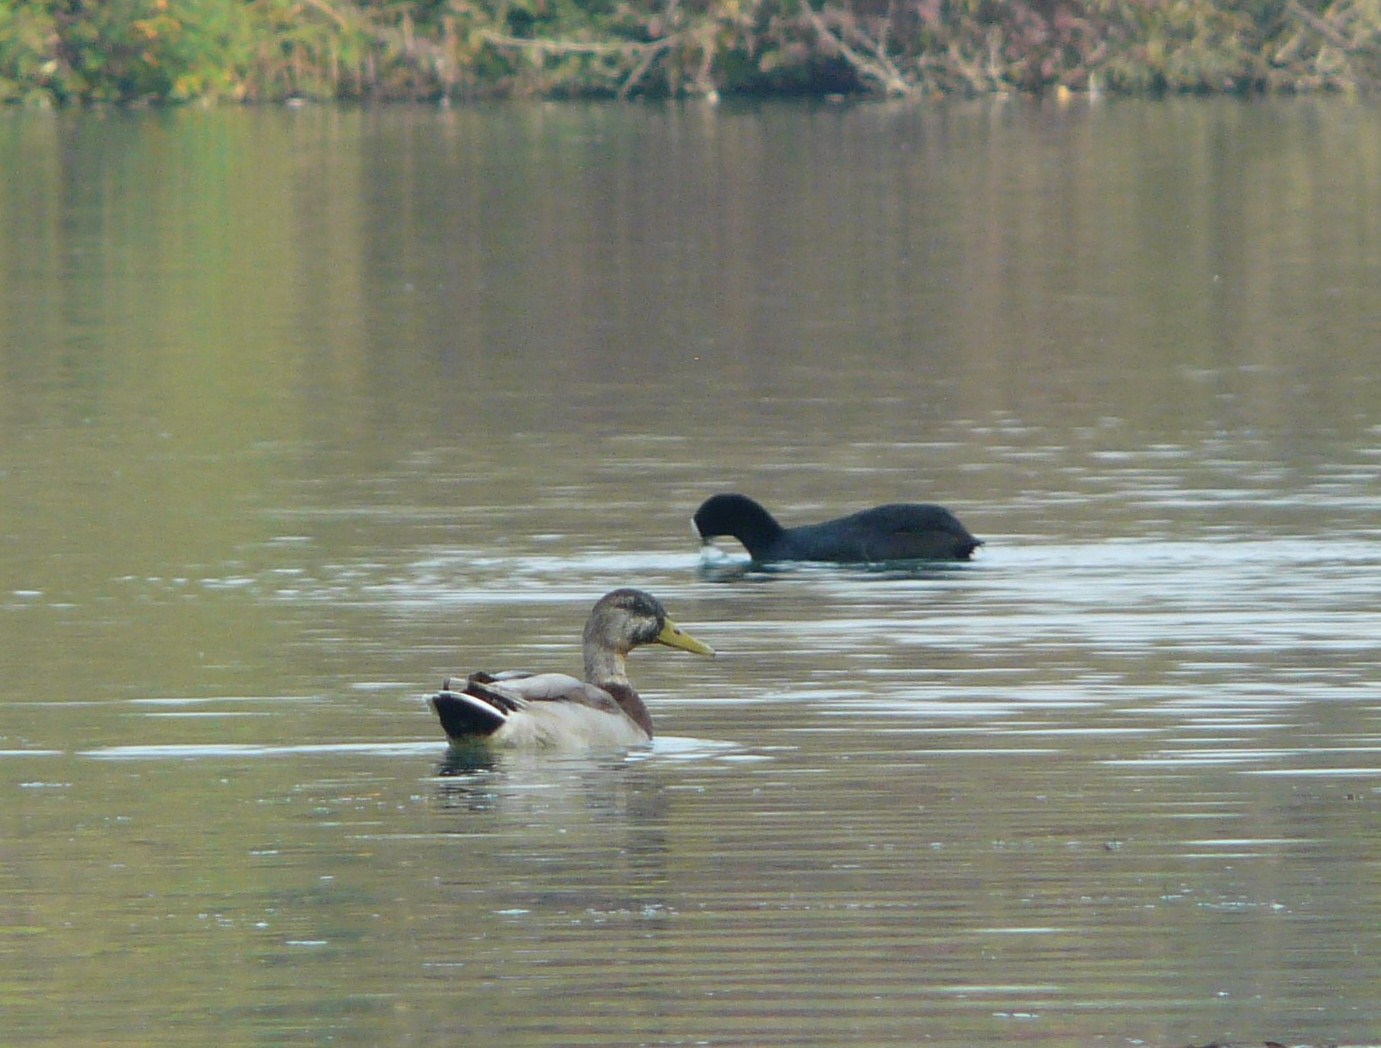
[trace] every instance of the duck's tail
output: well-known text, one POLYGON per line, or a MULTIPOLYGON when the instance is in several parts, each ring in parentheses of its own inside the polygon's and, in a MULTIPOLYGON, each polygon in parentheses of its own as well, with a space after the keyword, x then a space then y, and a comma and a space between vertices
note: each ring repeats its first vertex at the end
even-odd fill
POLYGON ((430 698, 430 702, 438 717, 445 732, 450 739, 457 742, 472 741, 488 737, 501 728, 520 704, 500 689, 488 686, 494 678, 487 674, 473 674, 460 689, 453 686, 459 682, 449 679, 445 681, 441 690, 430 698))

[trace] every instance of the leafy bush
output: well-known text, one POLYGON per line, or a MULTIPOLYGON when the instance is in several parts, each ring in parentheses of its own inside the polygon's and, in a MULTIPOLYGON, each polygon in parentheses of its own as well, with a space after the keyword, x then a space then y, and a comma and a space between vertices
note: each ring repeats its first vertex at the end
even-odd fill
POLYGON ((323 99, 430 99, 482 95, 675 95, 720 92, 1036 92, 1097 86, 1126 92, 1366 89, 1381 83, 1381 2, 1372 0, 716 0, 0 0, 0 100, 66 104, 176 102, 202 98, 265 101, 296 97, 323 99))

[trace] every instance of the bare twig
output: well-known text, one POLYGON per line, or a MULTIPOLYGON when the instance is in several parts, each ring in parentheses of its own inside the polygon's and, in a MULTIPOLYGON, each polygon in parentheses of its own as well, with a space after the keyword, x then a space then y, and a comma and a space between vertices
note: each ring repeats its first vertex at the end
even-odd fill
POLYGON ((828 26, 807 0, 802 0, 801 8, 815 31, 832 45, 854 70, 866 79, 878 82, 888 94, 907 95, 912 93, 913 87, 902 76, 887 56, 871 41, 867 42, 875 53, 871 59, 853 48, 828 26))
MULTIPOLYGON (((1342 60, 1356 85, 1374 88, 1381 82, 1381 76, 1375 72, 1375 30, 1368 34, 1365 29, 1350 36, 1344 23, 1351 14, 1356 15, 1355 5, 1348 3, 1330 5, 1328 11, 1321 15, 1309 11, 1296 0, 1289 0, 1286 9, 1297 21, 1323 38, 1325 46, 1334 48, 1341 53, 1342 60)), ((1288 48, 1293 51, 1301 42, 1299 33, 1288 48)), ((1284 47, 1276 55, 1290 53, 1284 47)))
POLYGON ((641 55, 637 63, 618 89, 617 98, 626 99, 661 53, 672 48, 680 41, 681 34, 677 33, 640 46, 641 55))
POLYGON ((1357 45, 1351 41, 1327 19, 1322 18, 1307 10, 1295 0, 1291 0, 1287 5, 1287 10, 1298 19, 1319 33, 1335 46, 1347 52, 1357 51, 1357 45))
POLYGON ((543 54, 586 54, 595 55, 632 52, 639 50, 642 45, 631 43, 616 43, 552 40, 543 38, 532 38, 516 37, 498 33, 490 30, 482 30, 479 35, 487 42, 497 47, 526 50, 543 54))
POLYGON ((949 43, 948 52, 951 65, 969 84, 971 89, 977 92, 983 92, 991 86, 989 80, 974 62, 968 60, 961 52, 957 41, 952 39, 949 43))
POLYGON ((335 22, 340 28, 344 29, 348 27, 346 19, 322 0, 303 0, 304 5, 313 7, 325 14, 335 22))

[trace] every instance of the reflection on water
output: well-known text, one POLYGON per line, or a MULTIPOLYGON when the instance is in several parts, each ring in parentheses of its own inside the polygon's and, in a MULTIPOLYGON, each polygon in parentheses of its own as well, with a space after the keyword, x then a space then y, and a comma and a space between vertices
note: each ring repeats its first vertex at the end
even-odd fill
POLYGON ((507 1045, 1151 1044, 1365 1041, 1376 1036, 1381 768, 1377 514, 1379 261, 1376 115, 1350 103, 1214 101, 1093 107, 564 107, 268 113, 0 114, 0 456, 0 928, 6 1044, 501 1043, 507 1045), (714 662, 630 658, 658 738, 627 755, 461 755, 449 750, 423 698, 448 674, 489 665, 578 671, 580 632, 592 600, 624 583, 648 588, 721 654, 714 662), (688 517, 709 492, 757 494, 792 520, 822 519, 895 499, 947 503, 988 542, 966 565, 752 568, 737 550, 704 560, 688 517))

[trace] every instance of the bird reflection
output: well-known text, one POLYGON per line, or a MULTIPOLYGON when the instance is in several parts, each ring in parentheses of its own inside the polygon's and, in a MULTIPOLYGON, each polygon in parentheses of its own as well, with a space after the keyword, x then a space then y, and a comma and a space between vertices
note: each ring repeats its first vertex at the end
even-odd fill
POLYGON ((640 755, 616 754, 560 758, 549 755, 495 750, 488 747, 452 747, 436 769, 437 798, 444 809, 491 813, 517 817, 525 821, 566 823, 570 819, 645 823, 658 820, 666 813, 667 801, 662 778, 649 770, 640 755))
POLYGON ((488 747, 459 747, 453 746, 448 748, 446 755, 437 768, 436 775, 443 778, 465 777, 495 770, 498 763, 496 753, 488 747))

